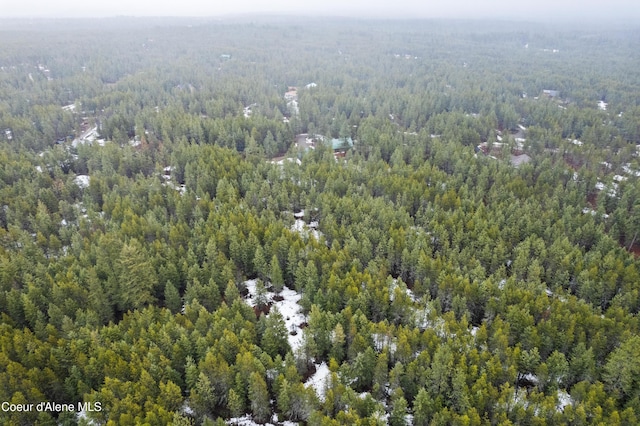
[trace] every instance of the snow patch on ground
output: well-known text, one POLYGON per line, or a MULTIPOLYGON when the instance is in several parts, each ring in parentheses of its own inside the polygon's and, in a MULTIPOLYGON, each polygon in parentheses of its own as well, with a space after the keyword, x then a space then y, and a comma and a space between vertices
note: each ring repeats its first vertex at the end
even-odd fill
POLYGON ((383 334, 379 333, 372 333, 372 337, 375 349, 379 352, 388 347, 391 354, 395 353, 397 346, 396 339, 388 335, 383 334))
POLYGON ((96 425, 96 424, 93 419, 88 418, 85 410, 82 410, 77 413, 76 418, 79 420, 84 420, 85 422, 85 424, 87 424, 91 426, 96 425))
POLYGON ((319 242, 322 235, 322 233, 316 229, 319 225, 319 222, 315 221, 311 221, 308 225, 304 220, 305 212, 306 211, 302 210, 301 211, 293 214, 295 219, 293 226, 292 224, 291 230, 298 233, 304 238, 308 238, 309 234, 319 242))
POLYGON ((598 181, 595 186, 595 188, 601 191, 607 191, 607 195, 611 197, 616 197, 618 192, 618 184, 614 182, 612 182, 608 185, 606 185, 602 182, 598 181))
POLYGON ((170 181, 169 181, 165 184, 169 187, 177 191, 182 195, 184 195, 186 192, 186 185, 183 184, 177 185, 170 181))
POLYGON ((630 166, 630 163, 628 163, 622 167, 625 173, 636 176, 636 177, 640 177, 640 171, 632 169, 630 166))
POLYGON ((296 219, 293 226, 292 225, 292 230, 304 235, 305 233, 306 235, 306 223, 301 219, 296 219))
POLYGON ((282 166, 286 163, 284 162, 294 162, 298 165, 301 165, 302 163, 300 159, 296 158, 286 157, 288 158, 282 158, 277 160, 275 159, 270 161, 271 164, 274 164, 282 166))
POLYGON ((302 308, 299 304, 301 297, 301 295, 295 291, 284 287, 280 295, 284 299, 274 303, 283 317, 288 331, 289 331, 288 340, 290 347, 294 353, 302 346, 303 340, 303 333, 299 326, 308 320, 301 312, 302 308), (296 335, 291 335, 292 331, 296 333, 296 335))
MULTIPOLYGON (((262 424, 256 423, 251 417, 248 413, 246 416, 240 417, 232 418, 226 421, 226 424, 230 425, 239 426, 274 426, 274 423, 269 423, 269 422, 262 424)), ((285 426, 297 426, 298 423, 287 421, 282 422, 278 422, 272 418, 272 420, 275 424, 285 426)))
POLYGON ((330 370, 325 362, 320 363, 322 364, 316 364, 316 372, 309 378, 305 384, 306 387, 312 387, 318 396, 321 401, 324 401, 326 388, 328 384, 328 379, 330 374, 330 370))
POLYGON ((256 304, 255 299, 257 291, 256 292, 257 283, 257 279, 251 279, 253 280, 248 280, 244 282, 245 287, 249 293, 246 300, 245 301, 250 305, 248 306, 254 307, 256 304))
POLYGON ((566 406, 572 405, 573 401, 571 397, 567 392, 562 390, 558 390, 557 397, 558 401, 557 408, 558 411, 563 411, 566 406))
MULTIPOLYGON (((277 293, 269 291, 265 293, 265 302, 273 307, 276 307, 283 317, 288 333, 288 342, 294 354, 302 346, 303 340, 303 334, 300 325, 307 321, 307 317, 302 314, 302 307, 299 303, 302 296, 296 291, 284 286, 278 296, 284 300, 275 301, 277 293), (295 332, 295 335, 290 334, 295 332)), ((245 286, 249 293, 245 301, 252 307, 256 306, 257 290, 257 279, 244 281, 245 286)))
POLYGON ((245 118, 250 118, 253 112, 252 109, 253 107, 257 106, 257 103, 253 103, 255 104, 252 104, 243 108, 243 114, 245 118))
POLYGON ((253 421, 250 415, 246 415, 242 417, 233 418, 229 419, 226 423, 230 425, 245 426, 258 426, 259 424, 253 421))
POLYGON ((181 184, 177 185, 171 180, 172 178, 171 174, 172 170, 172 166, 166 166, 165 168, 164 166, 162 177, 166 182, 162 184, 171 188, 178 191, 183 196, 186 192, 186 186, 185 184, 181 184))
POLYGON ((288 106, 293 115, 298 115, 299 113, 299 108, 298 101, 296 100, 292 100, 292 101, 287 103, 287 108, 288 106))
POLYGON ((74 179, 74 183, 79 187, 83 189, 89 187, 90 180, 90 176, 86 175, 77 175, 74 179))
POLYGON ((182 408, 182 412, 185 414, 189 415, 193 415, 195 414, 193 409, 190 406, 188 402, 185 402, 182 408))
MULTIPOLYGON (((398 285, 398 280, 394 278, 391 283, 389 287, 390 297, 390 301, 394 301, 394 297, 395 289, 401 286, 398 285)), ((402 289, 407 295, 411 300, 415 302, 417 300, 415 295, 412 290, 408 288, 405 283, 402 287, 402 289)))
MULTIPOLYGON (((98 130, 97 126, 84 132, 77 138, 72 141, 72 146, 75 148, 82 144, 92 144, 97 138, 98 134, 98 130)), ((104 145, 104 141, 101 142, 100 145, 104 145)))

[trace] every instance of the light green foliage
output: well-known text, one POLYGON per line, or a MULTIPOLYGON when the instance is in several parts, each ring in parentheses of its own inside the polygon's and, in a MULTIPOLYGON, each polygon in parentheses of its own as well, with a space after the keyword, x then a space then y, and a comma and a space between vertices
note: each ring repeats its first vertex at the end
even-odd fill
POLYGON ((119 278, 120 282, 119 290, 120 302, 119 307, 124 311, 131 309, 142 307, 155 301, 153 294, 153 290, 156 280, 155 272, 152 265, 146 257, 140 244, 137 240, 133 240, 131 244, 125 244, 122 249, 119 257, 120 269, 120 274, 119 278))
POLYGON ((638 408, 638 404, 640 404, 640 389, 638 381, 640 365, 640 337, 634 336, 625 342, 611 354, 608 362, 605 367, 604 379, 610 390, 621 397, 624 401, 634 400, 634 408, 638 408))
POLYGON ((273 307, 265 321, 265 329, 262 337, 261 346, 266 353, 273 357, 279 354, 279 355, 284 356, 290 349, 287 339, 288 333, 283 317, 276 307, 273 307))
POLYGON ((269 400, 269 396, 265 381, 259 374, 255 372, 251 374, 248 390, 251 411, 256 421, 262 423, 269 419, 269 415, 271 411, 269 400))

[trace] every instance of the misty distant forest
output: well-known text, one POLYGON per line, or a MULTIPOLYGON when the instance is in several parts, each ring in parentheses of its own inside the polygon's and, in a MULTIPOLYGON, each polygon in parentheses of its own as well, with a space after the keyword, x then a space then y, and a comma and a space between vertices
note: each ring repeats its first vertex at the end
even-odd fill
POLYGON ((565 28, 556 24, 493 21, 400 21, 274 17, 236 20, 124 18, 73 20, 6 20, 0 22, 0 421, 4 425, 599 425, 640 425, 640 30, 628 28, 565 28), (29 409, 42 401, 61 404, 44 410, 29 409))

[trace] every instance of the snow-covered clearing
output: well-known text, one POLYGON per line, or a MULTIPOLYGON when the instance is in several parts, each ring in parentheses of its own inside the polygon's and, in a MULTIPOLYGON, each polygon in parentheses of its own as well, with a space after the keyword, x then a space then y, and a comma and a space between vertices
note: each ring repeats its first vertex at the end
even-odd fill
POLYGON ((628 163, 622 167, 622 168, 626 174, 632 175, 638 177, 640 177, 640 171, 632 169, 630 166, 632 164, 628 163))
MULTIPOLYGON (((276 307, 283 317, 288 333, 288 342, 294 354, 302 345, 303 339, 302 330, 299 326, 307 321, 306 316, 302 314, 302 307, 298 304, 302 296, 294 290, 284 286, 282 291, 278 294, 269 291, 265 293, 265 302, 273 307, 276 307), (280 298, 283 300, 275 300, 280 298), (295 335, 290 334, 295 332, 295 335)), ((246 302, 253 307, 256 305, 257 291, 257 280, 253 279, 245 281, 245 285, 249 293, 247 296, 246 302)))
POLYGON ((567 392, 562 390, 558 390, 557 396, 558 400, 557 409, 559 411, 563 411, 566 406, 572 405, 573 401, 571 397, 567 392))
POLYGON ((275 414, 271 421, 275 423, 268 423, 260 424, 252 420, 251 416, 247 414, 246 416, 240 417, 232 418, 226 421, 227 425, 242 426, 274 426, 275 424, 285 426, 297 426, 298 423, 288 421, 280 422, 277 421, 277 417, 275 414))
POLYGON ((93 419, 91 419, 87 416, 87 412, 84 410, 82 410, 78 412, 77 413, 76 417, 79 421, 84 419, 85 423, 83 423, 91 426, 96 424, 93 419))
POLYGON ((178 191, 183 196, 186 192, 186 186, 185 184, 181 184, 177 185, 171 180, 172 178, 171 174, 172 170, 172 166, 166 166, 163 170, 164 174, 162 175, 163 179, 165 179, 166 182, 162 184, 171 188, 178 191))
POLYGON ((301 210, 300 212, 294 214, 295 221, 291 228, 292 231, 299 233, 302 237, 307 238, 310 234, 319 242, 322 235, 323 234, 316 229, 320 224, 316 221, 312 221, 308 224, 304 221, 305 211, 301 210))
POLYGON ((372 336, 374 347, 377 351, 381 352, 383 349, 388 348, 390 353, 393 354, 396 352, 397 347, 396 338, 391 337, 391 336, 379 333, 373 333, 372 336))
POLYGON ((400 288, 411 300, 415 302, 417 300, 412 290, 407 287, 406 284, 399 285, 397 279, 393 279, 390 284, 389 289, 390 301, 393 301, 395 296, 395 292, 396 288, 400 288))
POLYGON ((90 180, 90 176, 86 175, 77 175, 74 179, 74 183, 79 187, 83 189, 89 187, 90 180))
MULTIPOLYGON (((91 144, 97 140, 98 134, 98 130, 97 126, 84 132, 77 138, 72 141, 72 146, 75 148, 82 144, 91 144)), ((104 144, 104 140, 99 140, 98 142, 102 147, 104 144)))
POLYGON ((305 384, 306 387, 312 387, 315 391, 318 397, 323 402, 325 398, 325 391, 327 387, 330 371, 326 363, 322 362, 320 365, 316 364, 316 372, 309 378, 305 384))
MULTIPOLYGON (((265 303, 270 304, 272 309, 275 307, 281 313, 288 331, 288 342, 294 354, 303 346, 303 332, 301 325, 307 322, 307 317, 302 314, 302 308, 299 303, 301 295, 294 290, 284 286, 282 291, 278 294, 268 290, 264 295, 265 303)), ((320 399, 324 400, 325 389, 330 372, 326 363, 315 364, 316 371, 305 383, 305 387, 312 387, 320 399)), ((248 305, 252 307, 256 306, 258 294, 258 279, 254 279, 243 282, 248 292, 245 300, 248 305)), ((234 421, 247 421, 245 416, 244 418, 232 419, 234 421)), ((254 423, 229 423, 236 424, 249 425, 254 423)))
POLYGON ((298 165, 301 165, 302 163, 300 159, 296 158, 292 158, 288 157, 289 158, 284 158, 277 160, 271 160, 270 163, 282 166, 286 163, 284 162, 294 162, 298 165))

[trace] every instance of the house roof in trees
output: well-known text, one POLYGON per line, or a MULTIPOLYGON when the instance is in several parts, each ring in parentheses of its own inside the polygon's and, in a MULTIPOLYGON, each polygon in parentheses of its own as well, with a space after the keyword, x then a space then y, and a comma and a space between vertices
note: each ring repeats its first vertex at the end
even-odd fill
POLYGON ((347 149, 353 147, 353 142, 352 138, 348 137, 349 138, 335 138, 331 139, 331 144, 332 148, 334 151, 338 150, 347 149))

